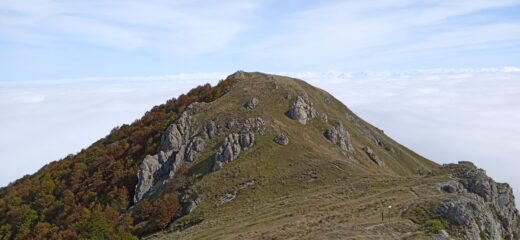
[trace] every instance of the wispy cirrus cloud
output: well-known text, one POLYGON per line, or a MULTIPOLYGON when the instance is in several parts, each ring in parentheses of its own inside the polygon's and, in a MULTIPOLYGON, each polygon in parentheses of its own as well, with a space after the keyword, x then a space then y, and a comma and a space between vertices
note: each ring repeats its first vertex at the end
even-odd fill
POLYGON ((13 42, 26 42, 36 45, 43 45, 58 46, 63 42, 78 44, 84 44, 127 51, 133 51, 143 49, 159 51, 169 51, 173 54, 202 54, 215 51, 225 46, 239 33, 246 29, 246 25, 240 21, 244 15, 255 8, 255 4, 244 2, 236 4, 229 2, 216 3, 195 1, 151 1, 147 2, 135 1, 75 1, 41 0, 15 1, 8 0, 0 2, 0 21, 4 30, 0 31, 1 40, 13 42))
POLYGON ((317 69, 316 66, 327 66, 331 69, 391 69, 396 67, 395 62, 401 64, 401 68, 414 68, 414 62, 427 62, 431 65, 440 65, 434 55, 451 57, 456 56, 457 60, 470 59, 460 53, 483 50, 495 51, 513 46, 517 52, 520 45, 520 21, 505 14, 501 17, 489 17, 506 9, 520 6, 519 1, 435 1, 425 2, 409 0, 402 1, 387 1, 339 2, 327 3, 313 9, 292 13, 281 21, 282 32, 264 37, 252 47, 261 49, 255 53, 261 58, 282 64, 287 63, 294 67, 300 65, 304 68, 317 69))
POLYGON ((0 80, 32 79, 94 76, 151 75, 179 72, 233 71, 239 69, 274 71, 326 71, 332 69, 343 71, 392 70, 443 67, 477 67, 514 65, 520 50, 520 4, 519 0, 431 1, 406 0, 388 1, 275 1, 271 0, 215 1, 192 0, 180 1, 121 1, 5 0, 0 3, 0 64, 6 68, 0 74, 0 80), (26 71, 26 65, 31 65, 31 71, 26 71))

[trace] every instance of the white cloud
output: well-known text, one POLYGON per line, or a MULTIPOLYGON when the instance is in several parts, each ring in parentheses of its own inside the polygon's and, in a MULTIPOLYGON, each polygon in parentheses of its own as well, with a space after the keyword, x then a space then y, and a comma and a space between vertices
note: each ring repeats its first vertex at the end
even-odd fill
POLYGON ((109 133, 112 128, 139 118, 148 110, 155 106, 181 94, 200 84, 209 82, 214 84, 226 75, 217 73, 206 74, 183 74, 162 76, 107 78, 68 79, 40 82, 0 82, 0 140, 0 151, 2 155, 0 162, 0 187, 22 176, 34 172, 48 162, 60 159, 71 153, 77 152, 109 133))
MULTIPOLYGON (((424 156, 439 163, 457 162, 463 160, 469 160, 474 162, 496 180, 511 184, 517 196, 520 196, 520 177, 516 169, 520 169, 520 163, 517 159, 520 154, 520 147, 518 143, 520 115, 520 69, 513 67, 505 68, 469 69, 443 69, 380 74, 376 73, 346 74, 334 72, 324 73, 288 73, 290 75, 307 80, 311 83, 328 91, 347 105, 352 110, 367 121, 380 128, 397 141, 424 156)), ((520 205, 519 197, 516 204, 520 205)))
POLYGON ((0 39, 15 42, 31 43, 37 45, 47 46, 59 45, 65 42, 76 44, 83 44, 127 51, 146 49, 157 54, 166 53, 185 55, 198 55, 217 51, 228 45, 237 34, 245 30, 246 26, 241 20, 246 14, 255 9, 256 5, 249 2, 223 2, 217 3, 198 1, 150 1, 145 3, 138 1, 79 1, 73 2, 54 0, 30 0, 26 1, 1 1, 0 8, 3 12, 0 16, 1 27, 8 30, 0 30, 0 39), (30 34, 39 40, 26 39, 30 34))
POLYGON ((320 7, 305 11, 292 13, 281 20, 278 27, 284 30, 271 34, 252 44, 250 51, 254 53, 258 58, 288 65, 292 67, 301 66, 313 69, 317 66, 327 66, 331 68, 370 69, 374 64, 395 62, 399 60, 416 61, 435 53, 443 54, 473 50, 503 48, 520 42, 520 33, 517 21, 505 19, 474 23, 476 16, 470 17, 471 21, 458 19, 483 11, 520 5, 519 1, 433 1, 425 2, 409 0, 396 1, 343 1, 324 4, 320 7))

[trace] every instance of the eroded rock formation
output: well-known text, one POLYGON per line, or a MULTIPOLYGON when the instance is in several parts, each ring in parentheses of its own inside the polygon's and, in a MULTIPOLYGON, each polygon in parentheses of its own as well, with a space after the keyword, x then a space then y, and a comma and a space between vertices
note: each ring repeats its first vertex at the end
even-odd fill
POLYGON ((232 161, 236 159, 239 155, 241 151, 246 150, 254 144, 255 138, 254 132, 243 131, 240 133, 234 133, 227 136, 217 152, 215 156, 215 162, 212 169, 214 171, 219 170, 223 165, 232 161))
POLYGON ((173 177, 181 165, 185 162, 192 162, 196 154, 204 150, 204 138, 210 138, 214 136, 216 129, 215 123, 211 121, 207 123, 202 131, 199 131, 196 126, 194 117, 196 104, 192 104, 188 108, 179 118, 176 122, 170 125, 162 135, 160 144, 157 155, 147 155, 139 167, 138 176, 138 182, 135 189, 134 202, 138 202, 144 197, 154 192, 162 186, 169 178, 173 177))
POLYGON ((255 97, 253 98, 244 105, 246 109, 251 110, 255 108, 259 103, 259 100, 255 97))
POLYGON ((385 165, 384 163, 375 153, 370 147, 367 146, 363 148, 363 149, 369 158, 375 163, 379 166, 382 167, 385 165))
POLYGON ((353 147, 351 137, 347 130, 344 128, 342 124, 338 123, 336 123, 324 133, 324 135, 329 141, 338 146, 345 152, 351 153, 355 152, 353 147))
POLYGON ((507 184, 501 183, 497 183, 486 175, 484 171, 475 167, 471 162, 459 162, 459 164, 447 164, 442 167, 450 172, 454 180, 442 185, 441 189, 451 194, 444 198, 434 212, 452 224, 456 226, 458 231, 462 232, 465 239, 506 239, 511 240, 520 238, 520 225, 518 211, 515 206, 514 199, 511 187, 507 184))
POLYGON ((307 124, 307 122, 314 118, 318 116, 318 112, 316 110, 313 106, 312 102, 308 99, 308 97, 297 96, 297 97, 296 101, 292 104, 287 113, 287 116, 291 118, 292 119, 296 120, 302 124, 307 124))
POLYGON ((246 150, 251 147, 252 147, 255 141, 255 132, 263 134, 265 130, 265 122, 262 118, 259 117, 255 118, 249 118, 244 121, 242 125, 241 129, 239 133, 233 133, 228 135, 220 146, 214 158, 215 161, 211 170, 215 171, 219 170, 223 165, 232 161, 236 159, 242 151, 246 150))

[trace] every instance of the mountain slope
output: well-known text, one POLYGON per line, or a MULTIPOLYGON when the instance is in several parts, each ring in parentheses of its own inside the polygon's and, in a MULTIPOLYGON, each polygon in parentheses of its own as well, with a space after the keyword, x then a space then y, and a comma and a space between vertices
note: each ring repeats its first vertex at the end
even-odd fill
POLYGON ((506 184, 499 184, 486 177, 484 172, 467 162, 441 166, 418 155, 389 138, 380 130, 363 121, 331 95, 300 80, 268 74, 237 72, 213 89, 207 86, 193 90, 186 96, 159 107, 134 124, 114 130, 111 134, 81 153, 45 167, 34 175, 20 180, 1 191, 0 212, 2 228, 7 239, 22 236, 56 238, 132 238, 129 233, 152 239, 284 239, 289 238, 324 239, 386 239, 403 238, 450 239, 516 239, 520 228, 511 188, 506 184), (145 131, 140 141, 131 141, 139 131, 145 131), (43 231, 44 222, 59 231, 43 231), (132 151, 137 145, 145 146, 143 151, 132 151), (40 205, 41 199, 48 199, 49 205, 40 205), (88 175, 70 179, 70 175, 88 175))

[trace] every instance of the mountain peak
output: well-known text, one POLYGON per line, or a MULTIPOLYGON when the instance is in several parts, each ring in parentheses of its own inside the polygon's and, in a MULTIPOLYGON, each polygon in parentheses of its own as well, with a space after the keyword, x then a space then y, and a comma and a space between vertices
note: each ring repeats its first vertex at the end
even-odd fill
MULTIPOLYGON (((57 238, 90 237, 102 234, 102 238, 113 238, 130 233, 151 238, 236 238, 245 239, 266 238, 366 238, 377 236, 442 239, 456 238, 471 239, 483 237, 512 239, 518 236, 519 220, 511 189, 508 185, 496 183, 473 165, 467 162, 441 166, 414 153, 357 116, 333 96, 298 79, 255 72, 236 71, 214 87, 202 86, 151 110, 140 120, 113 130, 111 134, 80 153, 51 164, 35 174, 3 190, 0 203, 1 223, 9 237, 18 236, 23 229, 19 223, 34 212, 39 216, 27 228, 43 224, 62 228, 57 238), (12 209, 25 209, 19 218, 12 209), (103 231, 95 230, 101 223, 103 231)), ((26 237, 34 236, 41 230, 28 230, 26 237)))

